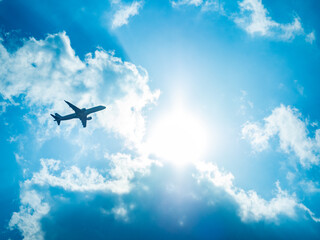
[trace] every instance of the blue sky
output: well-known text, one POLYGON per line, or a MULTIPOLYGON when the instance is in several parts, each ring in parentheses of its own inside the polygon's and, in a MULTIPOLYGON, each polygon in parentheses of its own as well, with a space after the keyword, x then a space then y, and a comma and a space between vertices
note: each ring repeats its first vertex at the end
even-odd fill
POLYGON ((320 233, 320 195, 319 173, 320 141, 318 84, 320 59, 318 38, 319 26, 318 1, 200 0, 126 1, 122 0, 90 1, 39 1, 1 0, 0 5, 0 85, 1 163, 0 234, 3 239, 257 239, 317 239, 320 233), (64 121, 58 127, 49 113, 69 114, 73 111, 62 100, 67 100, 82 108, 105 104, 106 110, 94 114, 85 129, 78 120, 64 121))

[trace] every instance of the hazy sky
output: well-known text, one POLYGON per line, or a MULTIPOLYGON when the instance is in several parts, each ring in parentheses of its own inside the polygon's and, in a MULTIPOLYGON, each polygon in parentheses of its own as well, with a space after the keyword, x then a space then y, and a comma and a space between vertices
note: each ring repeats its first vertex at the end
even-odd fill
POLYGON ((0 239, 278 239, 317 239, 320 233, 320 167, 320 125, 319 98, 320 56, 318 37, 320 17, 320 3, 316 0, 303 1, 295 0, 280 1, 262 0, 163 0, 159 1, 143 0, 41 1, 1 0, 0 5, 0 123, 1 140, 0 183, 0 239), (73 113, 64 100, 69 101, 80 108, 88 108, 98 105, 106 106, 105 110, 93 114, 85 129, 77 119, 56 124, 50 114, 57 113, 63 115, 73 113))

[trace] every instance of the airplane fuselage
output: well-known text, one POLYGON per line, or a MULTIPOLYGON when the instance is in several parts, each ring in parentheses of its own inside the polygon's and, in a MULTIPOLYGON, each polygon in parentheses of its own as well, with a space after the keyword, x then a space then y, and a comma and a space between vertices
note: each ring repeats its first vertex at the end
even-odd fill
MULTIPOLYGON (((87 117, 89 114, 99 111, 103 110, 107 107, 103 106, 96 106, 98 107, 94 107, 89 109, 88 110, 84 108, 79 112, 78 112, 71 114, 63 116, 61 116, 61 120, 68 120, 76 118, 79 118, 80 120, 87 117)), ((89 120, 88 118, 87 120, 89 120)))
POLYGON ((60 114, 55 113, 55 115, 50 114, 60 126, 60 124, 61 121, 68 120, 76 118, 79 118, 82 123, 83 127, 86 127, 86 124, 87 120, 91 120, 92 118, 93 117, 88 117, 89 114, 99 111, 103 110, 107 107, 103 106, 98 106, 91 108, 88 109, 84 108, 80 109, 78 108, 74 105, 66 101, 65 102, 76 112, 68 115, 62 116, 58 115, 60 114))
POLYGON ((61 120, 68 120, 76 118, 81 118, 74 113, 73 114, 65 115, 66 116, 61 116, 61 120))

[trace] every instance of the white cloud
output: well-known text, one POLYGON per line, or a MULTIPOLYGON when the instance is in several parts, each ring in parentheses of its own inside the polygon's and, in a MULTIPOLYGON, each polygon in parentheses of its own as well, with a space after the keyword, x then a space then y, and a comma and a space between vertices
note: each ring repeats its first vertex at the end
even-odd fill
POLYGON ((304 94, 304 87, 303 86, 299 84, 297 80, 294 80, 295 85, 297 90, 302 97, 304 94))
POLYGON ((264 6, 261 0, 244 0, 238 1, 240 12, 234 13, 226 12, 223 1, 215 0, 170 0, 172 6, 177 8, 181 6, 193 6, 200 7, 203 12, 210 11, 215 12, 219 12, 219 14, 226 16, 231 19, 239 26, 245 30, 249 34, 257 36, 262 36, 283 41, 288 41, 293 40, 296 36, 300 35, 305 36, 305 40, 311 44, 315 39, 314 31, 306 35, 300 19, 297 15, 294 17, 292 22, 288 23, 279 23, 274 20, 269 16, 269 12, 264 6))
POLYGON ((206 1, 205 1, 201 8, 202 11, 207 12, 220 12, 218 13, 222 15, 226 15, 226 13, 224 7, 225 3, 219 0, 208 0, 206 1))
POLYGON ((131 155, 118 153, 107 157, 111 160, 111 167, 108 174, 102 174, 95 168, 86 167, 84 171, 82 171, 76 166, 71 166, 70 168, 66 168, 62 170, 60 166, 61 162, 59 160, 49 159, 42 159, 40 160, 42 168, 39 172, 34 173, 32 179, 25 182, 26 185, 38 185, 42 186, 46 185, 54 187, 60 187, 67 191, 92 192, 96 191, 111 192, 117 194, 122 194, 129 193, 133 186, 133 184, 129 181, 134 178, 137 173, 143 175, 149 173, 149 167, 154 162, 146 158, 136 158, 132 159, 131 155))
MULTIPOLYGON (((89 145, 87 139, 95 129, 105 130, 106 134, 114 133, 125 141, 125 146, 131 149, 138 156, 133 157, 129 154, 118 154, 107 155, 109 167, 103 171, 88 167, 83 170, 73 164, 69 167, 61 167, 60 161, 47 159, 41 159, 42 169, 38 172, 33 173, 33 177, 25 182, 22 188, 22 192, 35 192, 35 196, 39 196, 39 210, 29 207, 30 203, 26 203, 24 195, 21 199, 20 212, 13 214, 10 225, 22 231, 26 239, 36 239, 42 236, 39 221, 49 210, 48 205, 42 201, 42 196, 30 189, 41 186, 61 187, 66 191, 90 192, 101 191, 122 194, 130 192, 134 185, 131 181, 138 175, 148 174, 151 165, 155 163, 138 151, 145 131, 145 119, 143 112, 146 106, 155 102, 159 96, 159 91, 151 91, 148 85, 149 78, 146 70, 129 62, 123 61, 119 58, 115 57, 113 52, 109 52, 99 49, 92 54, 88 53, 82 61, 71 47, 70 40, 65 32, 56 34, 48 35, 44 40, 37 40, 33 38, 24 41, 22 46, 14 52, 9 52, 0 41, 0 93, 6 101, 16 105, 15 99, 19 97, 19 104, 23 107, 28 107, 30 114, 23 118, 37 131, 36 135, 41 142, 59 134, 71 141, 76 141, 80 146, 89 145), (63 122, 59 128, 52 120, 49 113, 58 112, 64 114, 70 113, 70 109, 63 103, 64 98, 81 107, 88 107, 100 104, 108 106, 106 110, 94 115, 95 120, 90 123, 84 132, 81 127, 72 131, 73 136, 70 140, 68 136, 76 124, 76 121, 63 122), (32 233, 28 224, 35 226, 32 233)), ((97 148, 95 142, 91 149, 97 148)))
POLYGON ((1 107, 0 114, 1 114, 5 112, 8 105, 8 103, 4 102, 0 102, 0 109, 1 107))
POLYGON ((131 4, 127 5, 122 4, 121 1, 112 1, 112 3, 118 5, 118 9, 113 16, 112 23, 112 28, 117 28, 128 24, 128 22, 129 18, 139 14, 139 10, 142 8, 143 4, 143 2, 141 1, 133 1, 131 4))
POLYGON ((242 90, 241 91, 241 95, 239 99, 236 101, 240 103, 239 112, 241 115, 245 115, 247 113, 248 109, 253 109, 254 105, 249 99, 248 101, 248 93, 246 91, 242 90))
POLYGON ((312 219, 316 222, 320 222, 320 218, 315 217, 315 214, 309 209, 304 205, 303 204, 299 204, 299 207, 308 213, 312 219))
POLYGON ((297 35, 304 35, 304 31, 299 17, 295 17, 292 23, 285 24, 279 23, 275 21, 269 16, 268 11, 263 5, 261 0, 244 0, 239 2, 240 14, 235 18, 235 22, 242 28, 247 32, 252 35, 257 35, 269 37, 285 41, 293 40, 297 35))
POLYGON ((243 138, 245 138, 249 140, 254 149, 258 151, 262 151, 268 148, 269 146, 269 139, 272 133, 270 133, 266 130, 265 132, 264 129, 257 123, 252 123, 248 122, 243 126, 242 130, 242 134, 243 138))
POLYGON ((156 161, 150 159, 144 156, 140 156, 135 158, 133 158, 128 154, 126 154, 119 153, 109 156, 105 156, 112 161, 112 169, 110 170, 110 174, 113 178, 120 179, 126 179, 130 180, 130 179, 134 178, 136 172, 142 175, 145 175, 149 173, 150 166, 153 164, 160 165, 160 163, 156 161))
POLYGON ((17 163, 20 164, 23 162, 21 161, 25 161, 24 157, 19 155, 20 154, 14 153, 15 158, 17 163))
POLYGON ((16 142, 19 140, 20 136, 10 136, 9 139, 6 140, 11 143, 16 142))
MULTIPOLYGON (((95 168, 86 167, 83 172, 76 166, 72 166, 68 168, 61 168, 61 161, 52 159, 40 159, 42 167, 39 172, 35 172, 30 180, 27 180, 23 183, 21 192, 21 204, 19 212, 14 212, 9 223, 10 229, 17 228, 21 231, 25 240, 38 239, 43 239, 43 234, 41 229, 40 220, 49 213, 50 208, 48 203, 44 202, 44 197, 33 189, 37 186, 42 186, 59 187, 67 191, 87 192, 87 193, 99 191, 106 192, 111 192, 118 195, 129 193, 134 186, 130 181, 139 174, 144 175, 149 173, 150 165, 155 162, 143 157, 133 159, 130 155, 118 153, 110 156, 106 155, 111 162, 111 169, 104 170, 102 174, 95 168)), ((114 214, 116 219, 120 219, 128 222, 127 209, 122 206, 111 209, 112 214, 114 214)), ((131 204, 130 209, 135 208, 131 204)))
POLYGON ((315 35, 315 31, 312 31, 312 32, 306 35, 306 40, 305 38, 306 42, 307 42, 311 44, 313 44, 316 39, 315 35))
POLYGON ((269 140, 274 136, 278 136, 280 143, 280 149, 287 153, 294 153, 299 159, 301 166, 308 167, 312 164, 319 164, 320 140, 320 129, 316 130, 315 134, 315 138, 308 137, 308 131, 307 127, 308 123, 302 119, 300 114, 297 109, 292 108, 289 106, 286 107, 282 105, 273 110, 271 115, 264 119, 264 125, 248 122, 242 127, 242 134, 243 138, 248 139, 255 150, 260 151, 267 149, 269 145, 269 140))
MULTIPOLYGON (((144 134, 145 128, 145 122, 143 114, 143 110, 147 105, 155 102, 159 96, 159 91, 152 92, 148 85, 148 75, 145 69, 128 62, 124 62, 119 58, 115 57, 113 53, 98 49, 94 54, 88 53, 83 61, 76 55, 70 44, 70 40, 65 32, 49 35, 43 40, 29 39, 15 52, 10 54, 0 42, 0 91, 3 98, 12 102, 19 96, 24 96, 21 103, 28 106, 38 121, 43 127, 35 127, 40 141, 58 134, 60 128, 65 128, 64 135, 76 125, 75 121, 63 122, 58 129, 53 123, 48 113, 58 112, 64 114, 70 111, 62 100, 67 99, 80 107, 88 107, 99 104, 113 106, 95 115, 98 121, 90 121, 89 129, 102 128, 109 132, 114 132, 126 140, 128 144, 133 146, 139 144, 144 134)), ((30 121, 32 127, 35 121, 30 121)))
POLYGON ((34 190, 24 190, 20 196, 21 205, 19 211, 20 212, 14 212, 10 220, 9 225, 10 229, 18 228, 22 233, 25 240, 32 240, 36 239, 39 240, 43 239, 43 233, 41 227, 40 221, 43 216, 47 215, 50 209, 49 204, 43 201, 44 197, 34 190))
POLYGON ((311 180, 303 180, 299 182, 299 184, 304 191, 308 193, 319 193, 320 191, 319 183, 317 182, 315 182, 311 180))
POLYGON ((172 6, 177 8, 181 6, 191 6, 200 7, 203 12, 210 11, 215 12, 219 12, 219 14, 226 16, 231 19, 248 33, 254 36, 262 36, 283 41, 289 41, 293 40, 296 36, 300 35, 305 36, 305 41, 312 44, 315 40, 315 36, 314 31, 308 34, 306 34, 302 25, 301 20, 298 16, 294 16, 292 22, 288 23, 281 23, 277 22, 270 17, 268 10, 264 6, 261 0, 244 0, 238 1, 240 12, 234 13, 226 12, 223 1, 215 0, 170 0, 172 6))
POLYGON ((129 221, 129 212, 135 208, 135 205, 133 204, 131 204, 128 206, 122 203, 119 204, 119 205, 115 207, 110 210, 107 210, 102 208, 101 210, 102 214, 107 215, 113 215, 116 220, 127 222, 129 221))
POLYGON ((296 177, 296 175, 292 172, 288 172, 286 176, 286 178, 291 185, 296 177))
POLYGON ((219 170, 217 166, 211 163, 205 163, 203 162, 196 165, 200 175, 197 177, 198 181, 206 180, 213 184, 216 187, 222 188, 226 193, 230 195, 239 206, 239 214, 243 222, 254 221, 259 221, 263 220, 272 221, 277 221, 279 216, 287 216, 292 218, 296 216, 297 209, 303 210, 309 214, 314 221, 319 221, 310 210, 305 206, 297 201, 295 194, 290 195, 289 193, 281 189, 279 182, 276 182, 277 191, 276 192, 276 196, 269 201, 262 198, 253 190, 246 191, 233 185, 233 181, 234 177, 231 173, 227 173, 219 170))
POLYGON ((202 12, 218 12, 222 15, 225 15, 224 4, 225 3, 218 1, 220 0, 178 0, 174 1, 170 1, 172 6, 172 7, 177 8, 183 6, 191 6, 200 7, 202 12))
POLYGON ((177 7, 183 5, 193 5, 198 6, 202 5, 203 1, 204 0, 178 0, 176 1, 171 1, 171 3, 173 7, 177 7))
POLYGON ((126 221, 130 220, 128 218, 128 213, 127 209, 122 206, 117 206, 119 207, 116 207, 111 210, 113 214, 114 214, 116 219, 126 221))

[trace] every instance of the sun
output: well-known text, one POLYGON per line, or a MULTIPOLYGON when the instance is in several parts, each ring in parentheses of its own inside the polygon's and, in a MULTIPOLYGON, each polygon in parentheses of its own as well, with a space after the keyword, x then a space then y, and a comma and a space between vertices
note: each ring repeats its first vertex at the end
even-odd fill
POLYGON ((179 105, 169 112, 164 114, 154 125, 151 129, 151 133, 148 142, 149 151, 165 161, 169 161, 174 164, 179 166, 184 165, 201 160, 205 153, 207 146, 207 133, 205 125, 197 116, 179 105))

